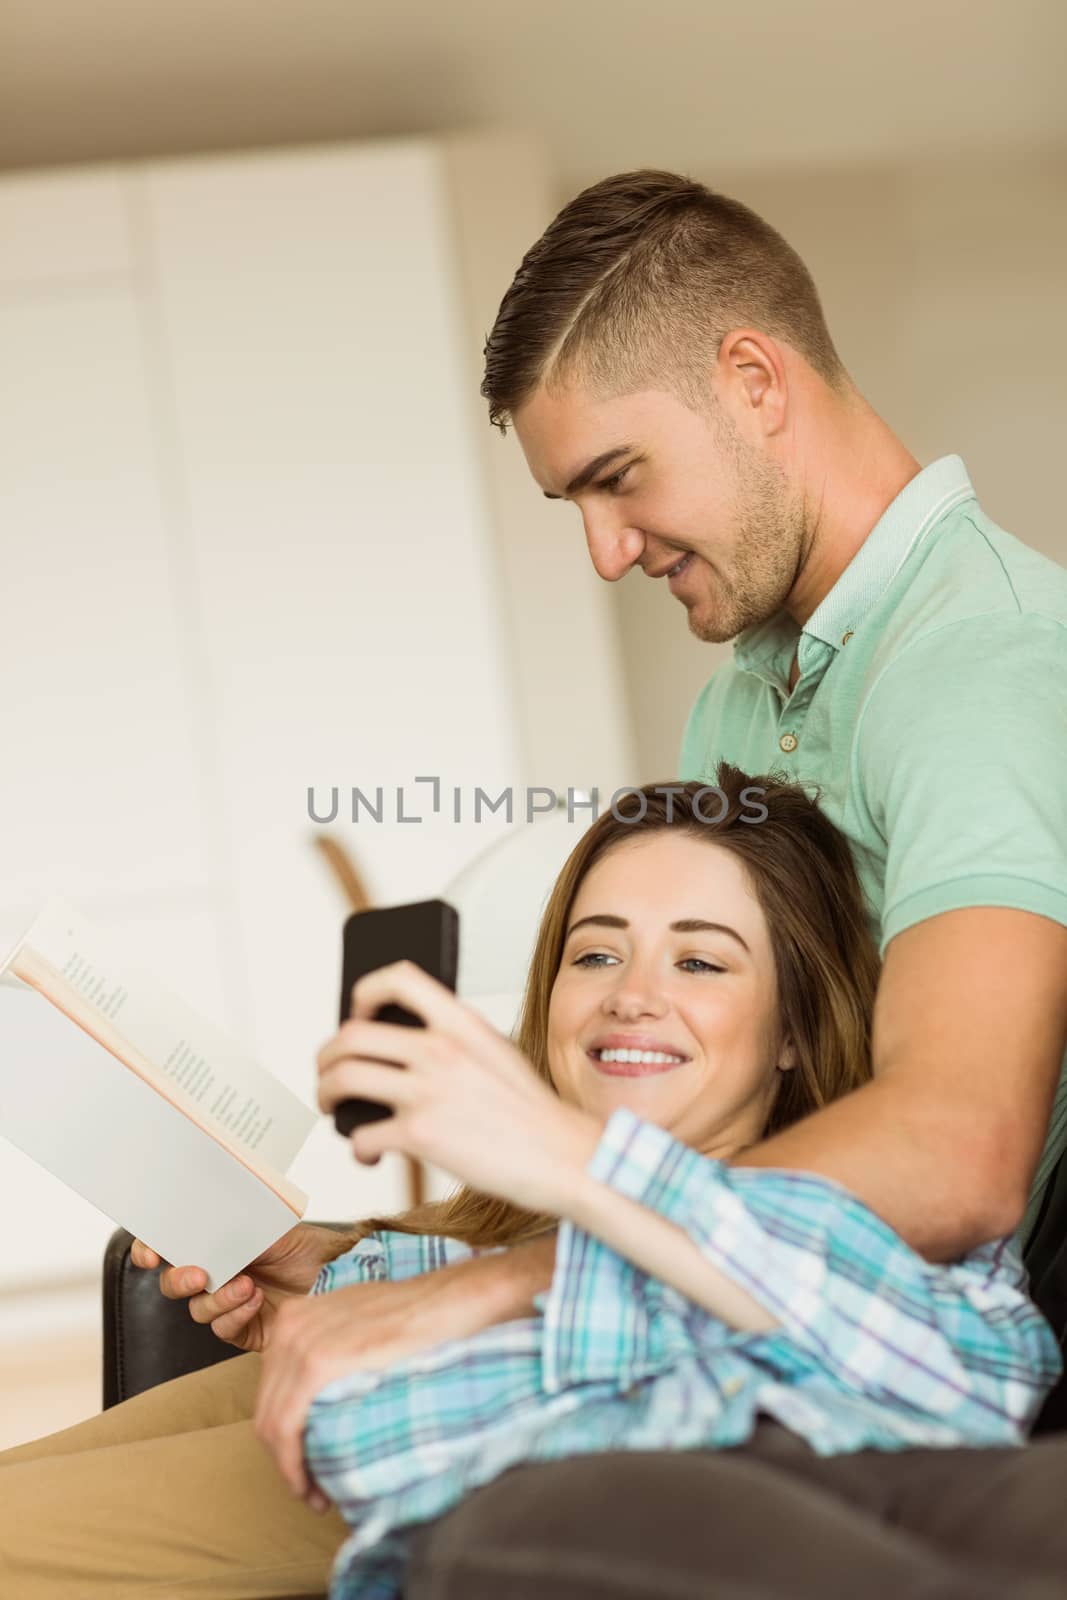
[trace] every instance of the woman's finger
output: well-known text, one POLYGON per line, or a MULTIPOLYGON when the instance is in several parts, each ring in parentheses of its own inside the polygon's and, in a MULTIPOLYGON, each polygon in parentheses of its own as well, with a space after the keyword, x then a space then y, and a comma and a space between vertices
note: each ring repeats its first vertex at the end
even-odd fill
POLYGON ((162 1265, 162 1257, 139 1239, 135 1239, 131 1244, 130 1257, 132 1264, 140 1268, 153 1269, 162 1265))
POLYGON ((407 998, 405 1005, 429 1026, 434 1020, 430 1013, 435 1004, 434 988, 453 998, 452 991, 428 974, 414 962, 401 960, 372 970, 356 980, 350 992, 350 1019, 370 1019, 380 1006, 390 1001, 400 1002, 402 989, 407 998))
POLYGON ((438 1030, 424 1027, 415 1028, 363 1018, 346 1020, 331 1039, 322 1046, 316 1059, 320 1074, 340 1059, 356 1058, 407 1066, 423 1064, 429 1055, 438 1051, 445 1036, 438 1030))
POLYGON ((212 1330, 223 1342, 233 1342, 236 1337, 254 1318, 262 1308, 263 1300, 262 1291, 257 1287, 245 1303, 215 1318, 211 1323, 212 1330))
POLYGON ((352 988, 351 1019, 371 1019, 381 1005, 391 1002, 400 1004, 420 1017, 429 1029, 436 1029, 469 1046, 492 1035, 493 1031, 487 1022, 459 999, 452 990, 411 961, 405 960, 376 969, 359 978, 352 988))
POLYGON ((207 1283, 207 1272, 202 1268, 188 1265, 179 1267, 166 1267, 161 1273, 159 1280, 160 1291, 165 1297, 175 1299, 186 1298, 197 1293, 207 1283))
POLYGON ((318 1103, 321 1111, 329 1114, 341 1100, 354 1097, 366 1098, 392 1106, 402 1106, 412 1103, 422 1089, 405 1067, 387 1066, 345 1058, 333 1065, 318 1079, 318 1103))
POLYGON ((363 1125, 354 1130, 350 1137, 353 1154, 362 1164, 375 1164, 384 1153, 403 1148, 408 1154, 417 1154, 409 1145, 403 1143, 403 1130, 396 1115, 363 1125))
POLYGON ((257 1287, 249 1276, 239 1276, 213 1292, 194 1295, 189 1301, 189 1311, 194 1321, 202 1324, 214 1322, 217 1318, 238 1306, 244 1304, 257 1287))

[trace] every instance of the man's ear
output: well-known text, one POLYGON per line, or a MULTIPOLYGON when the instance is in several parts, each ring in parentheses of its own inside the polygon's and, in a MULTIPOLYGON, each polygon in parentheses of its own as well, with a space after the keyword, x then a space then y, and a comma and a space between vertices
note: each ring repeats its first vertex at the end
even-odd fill
POLYGON ((785 424, 787 389, 787 372, 782 350, 777 341, 759 330, 748 328, 730 330, 721 342, 717 358, 717 368, 720 384, 733 391, 735 402, 740 402, 740 410, 733 420, 745 433, 747 421, 754 421, 762 433, 767 436, 778 433, 785 424))

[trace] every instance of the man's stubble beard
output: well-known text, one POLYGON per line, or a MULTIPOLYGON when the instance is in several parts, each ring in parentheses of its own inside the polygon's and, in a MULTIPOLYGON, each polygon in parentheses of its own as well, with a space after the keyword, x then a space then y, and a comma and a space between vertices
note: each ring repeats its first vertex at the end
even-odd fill
POLYGON ((689 630, 703 642, 727 642, 747 628, 766 621, 781 610, 796 581, 805 545, 805 524, 801 501, 790 492, 788 480, 782 468, 749 450, 732 430, 718 433, 732 460, 734 485, 733 505, 735 538, 732 568, 727 576, 707 565, 706 610, 700 596, 686 608, 689 630))

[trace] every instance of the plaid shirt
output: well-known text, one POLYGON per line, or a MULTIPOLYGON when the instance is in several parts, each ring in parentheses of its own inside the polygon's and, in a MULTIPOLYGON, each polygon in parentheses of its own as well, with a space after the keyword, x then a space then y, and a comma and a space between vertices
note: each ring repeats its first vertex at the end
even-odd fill
MULTIPOLYGON (((761 1302, 779 1321, 769 1333, 738 1332, 566 1220, 560 1223, 552 1287, 535 1301, 539 1315, 494 1326, 376 1371, 358 1371, 327 1384, 311 1401, 304 1439, 307 1468, 353 1529, 333 1564, 330 1600, 394 1600, 401 1592, 408 1528, 447 1511, 471 1490, 515 1465, 607 1450, 692 1449, 737 1445, 751 1436, 758 1411, 770 1414, 824 1455, 873 1448, 1019 1445, 1063 1365, 1051 1329, 1026 1295, 1026 1275, 1013 1239, 986 1244, 950 1266, 928 1263, 843 1187, 819 1175, 732 1166, 702 1155, 622 1107, 610 1117, 587 1170, 598 1180, 681 1226, 711 1261, 761 1302)), ((480 1253, 451 1239, 386 1232, 368 1237, 322 1270, 311 1292, 320 1294, 354 1282, 410 1277, 480 1253)))

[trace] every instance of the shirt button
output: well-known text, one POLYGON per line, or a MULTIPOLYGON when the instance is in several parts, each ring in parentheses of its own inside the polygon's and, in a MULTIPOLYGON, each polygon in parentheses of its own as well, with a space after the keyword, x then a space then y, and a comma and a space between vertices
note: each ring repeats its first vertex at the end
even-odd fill
POLYGON ((791 733, 786 733, 781 736, 779 743, 782 750, 787 753, 790 753, 796 749, 798 744, 797 738, 791 733))
POLYGON ((735 1376, 724 1381, 722 1386, 723 1392, 727 1398, 733 1398, 741 1391, 744 1386, 743 1380, 735 1376))
POLYGON ((853 636, 854 630, 849 629, 843 634, 841 642, 842 646, 846 645, 849 639, 853 636))

